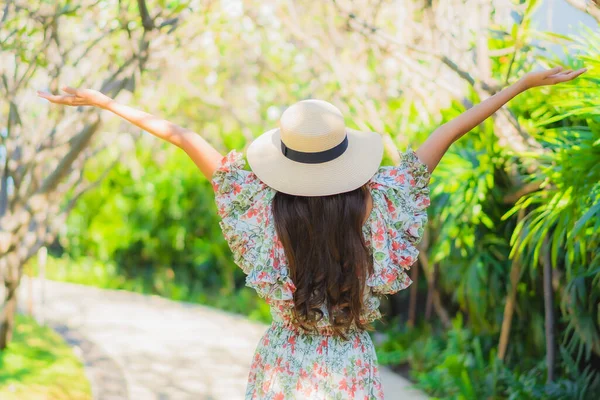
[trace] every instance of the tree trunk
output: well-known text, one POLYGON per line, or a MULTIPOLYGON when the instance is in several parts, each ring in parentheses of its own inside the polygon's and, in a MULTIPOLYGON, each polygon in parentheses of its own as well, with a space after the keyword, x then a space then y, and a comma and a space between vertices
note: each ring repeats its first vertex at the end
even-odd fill
POLYGON ((426 302, 425 315, 425 320, 430 320, 433 309, 433 302, 434 294, 436 290, 436 286, 437 278, 439 271, 439 264, 435 263, 433 267, 433 271, 431 277, 428 282, 428 289, 426 302))
MULTIPOLYGON (((519 259, 517 258, 512 260, 510 275, 510 281, 511 287, 506 299, 499 343, 497 358, 503 361, 505 357, 508 344, 516 300, 517 294, 517 287, 521 271, 521 264, 519 259)), ((517 219, 517 224, 524 218, 525 210, 521 209, 518 214, 517 219)))
POLYGON ((3 271, 3 276, 0 276, 4 289, 4 293, 0 293, 0 351, 6 349, 11 340, 17 308, 17 296, 19 287, 23 273, 24 266, 27 262, 41 246, 41 241, 38 240, 30 245, 31 247, 24 249, 22 244, 20 251, 13 250, 3 254, 0 257, 0 271, 3 271))
POLYGON ((546 352, 547 376, 547 382, 552 382, 554 377, 555 350, 554 327, 553 289, 552 284, 552 267, 549 244, 547 238, 544 241, 544 254, 542 258, 543 270, 543 289, 544 295, 545 317, 546 352))
POLYGON ((499 343, 498 348, 498 357, 500 360, 504 360, 508 344, 516 300, 517 294, 517 287, 521 271, 520 260, 514 259, 511 266, 510 279, 511 287, 506 299, 499 343))
POLYGON ((407 325, 410 327, 414 327, 416 318, 416 314, 418 289, 419 267, 420 263, 417 263, 411 271, 411 279, 413 282, 410 287, 409 313, 408 318, 407 325))
POLYGON ((0 311, 0 351, 6 349, 11 339, 14 326, 14 323, 17 306, 17 290, 18 284, 15 282, 5 282, 5 292, 3 302, 0 311))
POLYGON ((521 271, 520 260, 514 259, 511 266, 510 277, 510 281, 511 287, 506 299, 499 343, 498 348, 498 359, 504 360, 506 354, 512 322, 512 319, 516 302, 517 292, 517 287, 521 271))
POLYGON ((442 303, 441 297, 436 287, 433 293, 433 307, 441 321, 443 326, 447 329, 450 329, 452 326, 451 318, 448 312, 445 308, 442 303))
MULTIPOLYGON (((437 315, 440 319, 443 326, 448 330, 451 326, 451 319, 449 314, 442 303, 441 296, 434 283, 431 299, 433 307, 437 315)), ((420 252, 419 259, 428 282, 429 283, 434 280, 433 277, 433 273, 429 273, 430 270, 429 265, 429 261, 427 256, 425 252, 420 252)))

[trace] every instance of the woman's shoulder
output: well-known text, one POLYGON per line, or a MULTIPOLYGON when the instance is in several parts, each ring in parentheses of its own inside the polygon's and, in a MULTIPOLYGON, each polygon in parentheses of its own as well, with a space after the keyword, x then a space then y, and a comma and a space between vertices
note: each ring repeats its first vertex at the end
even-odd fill
POLYGON ((431 176, 426 164, 421 161, 413 149, 409 147, 405 152, 398 151, 399 163, 393 166, 381 166, 371 179, 367 185, 372 189, 423 189, 427 187, 430 181, 431 176))
POLYGON ((260 182, 253 172, 245 169, 246 163, 242 152, 234 149, 224 155, 212 176, 211 182, 216 192, 223 191, 222 185, 249 185, 260 182))
POLYGON ((267 205, 273 194, 273 189, 262 182, 253 172, 246 169, 246 162, 242 153, 236 150, 232 150, 224 156, 212 177, 211 181, 215 194, 215 200, 217 204, 219 215, 223 217, 239 215, 247 211, 251 208, 256 208, 262 206, 267 205))

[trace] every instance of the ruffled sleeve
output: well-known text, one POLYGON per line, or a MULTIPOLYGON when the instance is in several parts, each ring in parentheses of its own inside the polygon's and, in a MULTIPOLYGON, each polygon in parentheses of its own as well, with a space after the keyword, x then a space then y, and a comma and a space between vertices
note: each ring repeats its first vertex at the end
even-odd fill
POLYGON ((276 236, 271 211, 270 202, 276 192, 257 178, 254 173, 243 169, 246 164, 241 152, 232 149, 222 160, 212 179, 212 183, 219 216, 221 217, 220 226, 232 252, 235 263, 247 274, 246 285, 256 290, 260 296, 269 300, 292 300, 295 288, 288 274, 288 270, 283 249, 276 236))
POLYGON ((419 160, 416 154, 412 149, 408 148, 406 152, 400 154, 401 162, 396 166, 381 167, 368 184, 373 200, 373 210, 366 225, 368 232, 366 239, 373 256, 374 272, 368 279, 367 283, 375 294, 392 294, 409 286, 412 282, 405 271, 417 260, 418 254, 417 244, 421 241, 427 219, 427 208, 430 203, 428 186, 430 178, 427 166, 419 160))
POLYGON ((254 201, 267 187, 251 172, 244 169, 246 163, 241 152, 233 150, 224 156, 219 165, 212 178, 212 183, 219 216, 223 219, 225 223, 234 223, 234 219, 246 212, 250 209, 254 201))

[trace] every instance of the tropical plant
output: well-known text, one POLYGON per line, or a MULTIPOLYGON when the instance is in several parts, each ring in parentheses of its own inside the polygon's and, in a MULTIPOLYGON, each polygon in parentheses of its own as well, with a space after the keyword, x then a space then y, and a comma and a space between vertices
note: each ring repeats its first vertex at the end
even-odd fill
POLYGON ((439 335, 434 334, 430 326, 420 326, 415 329, 407 328, 394 329, 388 332, 387 339, 378 349, 378 358, 382 364, 410 363, 410 377, 416 382, 416 386, 422 388, 435 398, 444 399, 557 399, 593 399, 600 388, 600 378, 589 365, 582 370, 566 349, 561 347, 561 369, 565 372, 551 384, 546 383, 546 365, 543 361, 532 364, 527 363, 510 367, 497 358, 495 337, 487 335, 474 335, 471 329, 466 328, 464 321, 460 314, 452 322, 452 328, 439 335))

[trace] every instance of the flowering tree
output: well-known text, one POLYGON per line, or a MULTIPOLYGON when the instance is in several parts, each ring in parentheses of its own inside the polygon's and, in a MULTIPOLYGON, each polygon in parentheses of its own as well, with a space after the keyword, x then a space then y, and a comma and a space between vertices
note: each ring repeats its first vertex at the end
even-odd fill
MULTIPOLYGON (((78 1, 62 0, 56 2, 34 1, 8 1, 3 8, 0 26, 0 88, 4 101, 0 128, 0 349, 4 349, 10 341, 17 301, 16 296, 24 264, 43 245, 51 242, 80 196, 102 179, 103 172, 91 180, 86 174, 86 167, 110 142, 110 136, 95 138, 102 127, 102 116, 93 109, 76 109, 50 108, 35 101, 37 88, 56 92, 65 84, 94 87, 114 97, 124 90, 134 91, 136 81, 148 62, 152 44, 174 29, 179 22, 179 14, 186 6, 177 1, 171 9, 149 10, 144 0, 133 2, 90 0, 78 1)), ((106 172, 120 158, 116 152, 113 162, 106 166, 106 172)))

